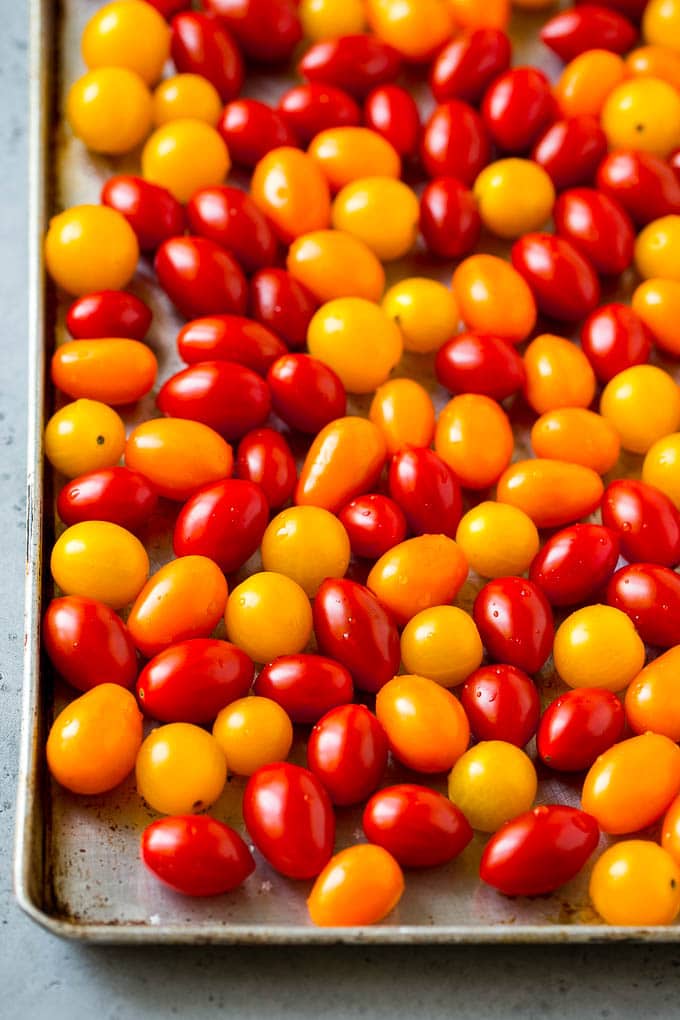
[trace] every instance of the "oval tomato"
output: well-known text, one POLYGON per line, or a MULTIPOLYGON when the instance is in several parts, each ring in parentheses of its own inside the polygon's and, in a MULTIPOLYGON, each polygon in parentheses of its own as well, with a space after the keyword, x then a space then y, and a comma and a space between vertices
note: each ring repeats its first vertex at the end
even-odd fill
POLYGON ((246 434, 239 444, 236 461, 236 469, 239 477, 257 484, 262 490, 271 509, 278 509, 291 499, 297 480, 296 464, 289 446, 284 437, 273 429, 256 429, 246 434))
POLYGON ((585 188, 575 188, 563 192, 558 198, 553 210, 553 217, 557 233, 568 239, 580 253, 589 260, 598 272, 607 275, 618 275, 632 263, 635 239, 633 224, 622 206, 614 199, 595 189, 585 188))
POLYGON ((433 254, 443 258, 458 258, 467 254, 475 247, 481 232, 481 220, 474 195, 461 181, 454 177, 441 177, 428 183, 422 193, 420 200, 420 229, 426 245, 433 254))
POLYGON ((250 281, 250 313, 252 317, 282 338, 289 348, 296 349, 304 347, 306 343, 308 326, 318 307, 318 302, 310 290, 296 280, 285 269, 267 268, 256 273, 250 281))
POLYGON ((204 237, 229 250, 247 274, 270 265, 276 260, 278 249, 277 238, 268 220, 248 194, 241 189, 224 185, 217 185, 200 189, 192 196, 186 208, 189 229, 193 234, 204 237))
POLYGON ((349 502, 337 515, 343 524, 348 535, 352 552, 356 556, 375 560, 405 539, 407 531, 406 519, 400 506, 387 496, 373 493, 359 496, 349 502))
MULTIPOLYGON (((117 175, 108 179, 102 188, 101 197, 102 204, 114 209, 125 218, 135 232, 141 251, 153 251, 165 240, 180 235, 184 232, 185 222, 184 210, 175 197, 166 189, 142 178, 131 175, 117 175)), ((119 335, 115 333, 99 335, 119 335)))
POLYGON ((183 316, 188 319, 220 313, 244 314, 247 300, 247 284, 241 268, 231 254, 214 242, 202 237, 173 237, 164 242, 157 251, 154 264, 160 285, 183 316))
POLYGON ((310 81, 331 85, 344 89, 355 96, 363 97, 375 87, 393 81, 401 70, 401 59, 397 51, 376 37, 360 33, 317 42, 309 48, 297 67, 300 75, 310 81))
POLYGON ((648 361, 653 342, 653 335, 644 322, 630 306, 617 303, 613 303, 596 308, 584 323, 581 333, 581 347, 591 364, 596 375, 601 382, 607 382, 620 372, 628 368, 648 361))
POLYGON ((294 723, 313 724, 333 708, 351 703, 354 691, 352 678, 348 670, 337 661, 320 655, 300 654, 278 657, 262 669, 255 683, 254 691, 258 695, 275 701, 283 708, 294 723))
POLYGON ((393 456, 388 475, 389 494, 404 513, 409 528, 413 535, 432 534, 444 534, 454 539, 462 513, 462 497, 459 483, 451 468, 433 451, 427 448, 406 447, 393 456))
POLYGON ((435 362, 435 371, 439 382, 453 394, 471 393, 485 395, 500 402, 517 392, 525 384, 526 374, 523 359, 508 342, 498 337, 466 331, 447 341, 438 351, 435 362))
POLYGON ((496 145, 506 153, 522 153, 528 151, 541 133, 555 117, 556 107, 548 78, 542 71, 532 67, 515 67, 498 76, 486 91, 482 106, 482 116, 487 129, 496 145))
POLYGON ((126 467, 115 466, 75 477, 61 489, 57 501, 57 511, 62 521, 69 526, 83 521, 96 520, 112 522, 134 532, 144 525, 156 508, 157 496, 155 489, 143 475, 126 467))
POLYGON ((497 28, 476 28, 454 39, 441 49, 432 66, 429 77, 430 88, 438 104, 454 98, 474 104, 478 103, 494 79, 509 68, 512 50, 510 41, 506 33, 497 28))
POLYGON ((320 506, 335 513, 350 499, 371 489, 381 474, 385 461, 387 452, 385 440, 379 428, 367 419, 356 416, 347 416, 331 422, 320 431, 310 447, 301 469, 294 501, 301 505, 320 506))
POLYGON ((366 98, 363 111, 365 125, 386 139, 403 159, 415 155, 418 149, 421 127, 419 109, 413 97, 406 89, 396 85, 384 85, 373 90, 366 98))
POLYGON ((375 791, 387 767, 388 755, 388 742, 384 730, 374 715, 363 705, 348 704, 331 709, 316 723, 310 735, 307 746, 307 766, 326 788, 334 805, 345 806, 360 803, 375 791))
POLYGON ((229 440, 238 439, 250 430, 263 424, 269 414, 271 403, 269 388, 259 375, 243 365, 227 361, 207 361, 194 364, 170 377, 162 386, 157 397, 157 407, 170 417, 198 421, 210 427, 229 440))
POLYGON ((623 611, 632 621, 643 642, 661 648, 668 648, 680 644, 680 575, 667 567, 652 563, 634 563, 619 570, 613 575, 607 587, 606 600, 608 604, 623 611))
POLYGON ((671 167, 662 159, 650 153, 631 150, 619 150, 609 154, 602 162, 597 173, 597 187, 603 192, 616 199, 638 226, 643 226, 655 219, 680 212, 680 181, 671 167))
POLYGON ((269 519, 269 506, 260 486, 242 479, 228 479, 222 482, 203 488, 186 502, 178 515, 173 536, 173 548, 177 556, 199 555, 209 557, 227 574, 239 569, 259 547, 269 519))
POLYGON ((227 145, 230 155, 236 163, 251 169, 271 150, 283 146, 297 146, 297 140, 284 118, 275 109, 258 100, 241 98, 228 103, 216 128, 227 145))
POLYGON ((540 698, 535 685, 528 675, 516 667, 507 665, 491 665, 480 667, 471 674, 462 687, 461 702, 468 718, 473 735, 479 740, 499 740, 514 744, 519 747, 524 747, 535 733, 540 715, 540 698))
POLYGON ((421 143, 421 159, 429 177, 455 177, 469 187, 490 159, 491 149, 487 131, 480 116, 472 106, 459 100, 450 100, 436 108, 424 126, 421 143))
POLYGON ((569 322, 578 321, 591 313, 599 303, 600 287, 595 270, 588 260, 578 252, 574 246, 564 238, 544 233, 530 233, 521 238, 512 246, 512 265, 523 277, 531 289, 540 311, 549 317, 569 322))
POLYGON ((216 88, 223 102, 228 102, 240 92, 244 77, 243 61, 239 50, 231 36, 217 18, 205 13, 185 12, 177 15, 172 23, 171 55, 178 72, 197 74, 207 79, 216 88))
POLYGON ((361 112, 354 98, 342 89, 320 82, 312 82, 295 86, 284 93, 279 100, 277 109, 296 137, 299 144, 307 146, 318 133, 335 127, 358 126, 361 121, 361 112))
POLYGON ((435 867, 446 863, 457 857, 472 840, 473 832, 463 813, 447 798, 428 787, 405 783, 384 788, 373 795, 365 807, 362 824, 369 841, 387 849, 402 866, 412 868, 435 867))
POLYGON ((69 307, 66 317, 66 327, 74 339, 96 339, 102 337, 125 337, 142 341, 148 332, 152 321, 152 312, 142 300, 134 295, 123 291, 107 290, 91 293, 79 298, 69 307))
POLYGON ((228 30, 232 32, 246 56, 260 62, 277 62, 289 59, 302 34, 301 27, 295 0, 205 0, 203 6, 218 17, 228 30))
POLYGON ((273 409, 288 426, 308 434, 316 435, 323 427, 346 414, 346 391, 340 379, 334 371, 323 362, 307 354, 287 354, 278 359, 269 369, 267 380, 271 392, 273 409))
POLYGON ((74 596, 66 596, 51 600, 43 620, 42 635, 47 654, 58 673, 74 687, 84 692, 102 683, 113 683, 130 689, 137 677, 137 658, 134 644, 125 624, 110 607, 93 599, 74 596))
POLYGON ((593 600, 602 591, 615 570, 619 552, 619 542, 617 534, 608 528, 591 524, 574 524, 556 533, 549 538, 532 562, 529 575, 532 582, 541 589, 550 603, 555 606, 570 606, 593 600))
POLYGON ((585 51, 594 49, 605 50, 622 55, 632 48, 637 37, 637 32, 634 26, 622 15, 604 6, 586 3, 555 15, 543 27, 540 32, 540 40, 566 63, 571 61, 585 51))
POLYGON ((603 523, 619 535, 622 555, 630 562, 650 562, 672 567, 680 563, 680 514, 674 504, 663 492, 644 482, 631 479, 619 479, 607 486, 603 494, 601 508, 603 523))
POLYGON ((581 688, 571 690, 555 699, 545 710, 538 726, 537 739, 537 748, 539 756, 544 763, 555 770, 568 772, 585 770, 591 766, 600 754, 621 739, 625 724, 625 716, 622 704, 612 691, 598 688, 581 688))
POLYGON ((180 357, 188 364, 209 361, 226 361, 241 364, 262 376, 266 375, 269 367, 288 350, 275 334, 259 323, 245 317, 225 314, 196 319, 184 325, 177 336, 177 346, 180 357))
POLYGON ((141 850, 142 860, 157 878, 178 892, 191 896, 211 896, 226 893, 240 885, 255 870, 255 861, 243 840, 232 828, 207 815, 189 815, 160 818, 150 825, 142 833, 141 850))
POLYGON ((110 406, 119 406, 134 403, 150 392, 156 379, 158 365, 155 355, 145 343, 127 338, 101 338, 93 340, 80 340, 61 344, 53 354, 50 365, 50 378, 55 387, 73 399, 83 399, 95 400, 110 406))
POLYGON ((556 189, 560 191, 565 188, 592 184, 599 166, 608 151, 607 138, 597 118, 591 115, 581 115, 555 121, 541 136, 536 143, 532 152, 532 159, 542 167, 551 178, 556 189))
POLYGON ((554 625, 550 606, 542 591, 532 582, 519 577, 505 577, 490 581, 481 589, 474 602, 473 617, 488 653, 495 660, 508 663, 530 673, 536 673, 541 669, 551 651, 554 634, 554 625))

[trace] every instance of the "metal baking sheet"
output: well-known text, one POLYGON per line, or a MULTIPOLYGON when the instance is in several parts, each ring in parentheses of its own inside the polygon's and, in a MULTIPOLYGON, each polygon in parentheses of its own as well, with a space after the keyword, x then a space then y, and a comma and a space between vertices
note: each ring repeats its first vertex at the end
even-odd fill
MULTIPOLYGON (((141 829, 156 816, 138 798, 132 780, 103 797, 75 797, 51 782, 44 761, 44 741, 53 717, 74 694, 57 680, 40 650, 41 608, 53 594, 48 563, 55 532, 54 493, 59 482, 43 466, 42 433, 44 422, 54 408, 54 397, 45 381, 45 368, 54 346, 65 338, 63 315, 68 302, 56 294, 44 276, 42 240, 49 215, 73 204, 98 200, 101 181, 113 172, 135 168, 135 159, 111 160, 90 156, 61 121, 65 90, 83 71, 79 53, 80 30, 96 6, 89 0, 31 0, 32 22, 31 88, 29 426, 25 665, 22 743, 17 817, 15 887, 20 905, 33 919, 57 934, 86 941, 116 943, 368 943, 577 942, 642 939, 660 941, 680 941, 680 926, 646 929, 602 926, 587 902, 587 871, 551 897, 506 899, 478 881, 477 870, 484 839, 478 835, 458 860, 445 867, 407 874, 406 892, 397 909, 380 926, 322 930, 309 924, 304 901, 311 883, 292 882, 276 874, 256 852, 257 869, 240 889, 224 897, 196 901, 178 896, 158 883, 139 863, 138 846, 141 829)), ((166 299, 155 289, 149 265, 143 260, 131 288, 151 303, 155 318, 149 341, 159 359, 161 381, 179 367, 173 344, 180 323, 166 299)), ((516 63, 535 63, 554 76, 560 67, 535 40, 540 17, 515 14, 512 26, 516 63)), ((453 265, 429 262, 423 251, 389 268, 389 281, 408 275, 434 275, 448 283, 453 265)), ((146 538, 154 569, 169 557, 168 529, 172 514, 166 506, 150 523, 146 538)), ((240 805, 243 781, 233 777, 211 813, 243 832, 240 805)), ((538 802, 578 803, 578 783, 540 774, 538 802)), ((337 849, 362 838, 359 810, 339 810, 337 849)), ((414 376, 436 392, 431 358, 406 357, 394 374, 414 376)), ((248 94, 274 99, 287 82, 284 77, 260 77, 248 81, 248 94)), ((559 682, 547 668, 540 680, 545 701, 555 697, 559 682)), ((129 425, 157 413, 149 396, 129 419, 129 425)), ((481 581, 470 578, 457 601, 469 607, 481 581)), ((414 777, 393 764, 384 784, 414 777)), ((298 740, 292 758, 304 762, 302 740, 298 740)), ((632 460, 621 468, 627 473, 639 466, 632 460)), ((366 411, 366 401, 356 402, 353 411, 366 411)), ((487 237, 484 246, 502 250, 487 237)))

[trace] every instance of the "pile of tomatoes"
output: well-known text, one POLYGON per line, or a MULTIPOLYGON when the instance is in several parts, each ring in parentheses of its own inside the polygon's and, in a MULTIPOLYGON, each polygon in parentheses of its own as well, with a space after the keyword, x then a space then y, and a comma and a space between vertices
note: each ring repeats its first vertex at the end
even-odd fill
MULTIPOLYGON (((69 90, 66 113, 73 133, 92 152, 112 158, 140 149, 140 173, 111 175, 97 205, 75 206, 52 218, 45 241, 46 268, 57 286, 74 298, 50 370, 61 404, 45 428, 45 455, 61 477, 56 509, 63 526, 50 557, 58 595, 44 614, 44 647, 58 674, 80 693, 53 722, 46 749, 54 780, 78 795, 103 794, 135 772, 139 794, 158 817, 142 835, 142 859, 159 878, 184 895, 217 895, 239 886, 256 867, 251 848, 233 829, 205 813, 221 796, 228 773, 246 777, 242 817, 251 842, 272 867, 291 880, 315 880, 307 903, 313 923, 334 926, 380 922, 401 899, 405 869, 441 866, 464 852, 475 832, 487 835, 480 878, 507 896, 549 894, 574 877, 610 835, 589 879, 593 907, 606 922, 627 925, 670 924, 680 909, 680 484, 680 390, 664 364, 680 355, 680 0, 607 0, 542 14, 541 41, 565 63, 555 84, 535 67, 512 66, 508 0, 208 0, 197 11, 185 0, 113 0, 92 16, 81 39, 86 72, 69 90), (128 289, 142 257, 184 322, 175 344, 185 367, 157 385, 158 361, 148 343, 152 310, 128 289), (247 69, 294 67, 299 80, 272 105, 241 96, 247 69), (579 779, 582 807, 536 803, 538 774, 579 779), (451 284, 400 274, 396 261, 416 251, 451 267, 451 284), (363 840, 334 854, 336 811, 363 804, 363 840), (149 552, 169 527, 175 556, 150 575, 149 552), (564 688, 542 711, 537 681, 552 665, 564 688), (125 427, 121 411, 154 393, 156 408, 125 427), (404 83, 419 78, 430 83, 426 118, 404 83), (295 729, 306 738, 306 767, 289 762, 295 729), (631 304, 606 300, 622 273, 631 304), (489 252, 491 236, 511 243, 510 260, 489 252), (385 786, 389 761, 409 780, 385 786), (234 165, 247 187, 224 183, 234 165), (448 798, 431 786, 448 773, 448 798)), ((516 0, 518 9, 547 9, 546 0, 516 0)), ((154 344, 165 356, 174 339, 163 335, 154 344)))

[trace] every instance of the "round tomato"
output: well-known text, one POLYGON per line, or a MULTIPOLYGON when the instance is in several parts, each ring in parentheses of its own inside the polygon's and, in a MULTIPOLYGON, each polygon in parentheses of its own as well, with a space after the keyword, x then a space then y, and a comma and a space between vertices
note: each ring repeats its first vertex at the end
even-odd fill
POLYGON ((87 294, 77 300, 69 307, 65 321, 66 327, 74 339, 97 339, 101 337, 126 337, 142 341, 148 333, 152 320, 152 311, 138 296, 119 290, 108 290, 87 294))
POLYGON ((268 502, 270 509, 278 509, 291 499, 297 480, 296 464, 289 446, 284 436, 272 429, 256 429, 244 436, 239 445, 236 461, 236 469, 238 476, 259 486, 268 502))
POLYGON ((138 753, 135 768, 138 793, 154 811, 165 814, 190 814, 204 810, 220 798, 228 775, 224 754, 215 738, 200 727, 192 724, 180 722, 167 724, 152 730, 144 741, 138 753))
POLYGON ((644 840, 625 840, 608 848, 597 861, 591 876, 589 891, 594 907, 607 923, 614 925, 647 927, 672 924, 680 908, 680 869, 671 855, 655 843, 644 840))
POLYGON ((199 120, 188 118, 165 123, 157 129, 146 142, 141 157, 143 178, 164 187, 181 203, 187 203, 196 191, 203 188, 222 184, 230 169, 230 160, 227 148, 219 134, 211 125, 199 120))
POLYGON ((243 883, 255 868, 255 861, 243 840, 232 828, 207 815, 168 817, 156 820, 143 831, 141 842, 141 854, 143 862, 156 877, 179 893, 190 896, 215 896, 231 891, 243 883))
POLYGON ((429 678, 448 688, 460 685, 482 661, 483 649, 478 631, 470 615, 458 607, 450 605, 440 605, 423 610, 415 615, 404 628, 401 639, 402 659, 406 670, 410 673, 429 678))
POLYGON ((284 575, 295 581, 311 599, 315 597, 322 582, 327 578, 340 578, 346 573, 350 559, 350 543, 344 528, 338 517, 323 508, 312 506, 295 506, 282 511, 274 517, 267 527, 261 541, 261 558, 264 569, 284 575))
POLYGON ((354 498, 340 511, 338 515, 347 532, 353 554, 358 557, 376 560, 390 549, 405 540, 407 529, 406 520, 402 511, 396 502, 380 494, 372 493, 354 498))
POLYGON ((619 535, 622 555, 630 562, 650 562, 672 567, 680 563, 680 514, 673 503, 663 492, 644 482, 632 479, 619 479, 609 484, 604 491, 601 508, 603 524, 619 535))
POLYGON ((521 749, 505 741, 494 740, 480 742, 464 753, 457 761, 448 778, 448 796, 462 810, 473 829, 488 833, 494 832, 513 817, 529 810, 535 799, 537 788, 536 772, 530 759, 521 749))
POLYGON ((157 504, 156 490, 143 475, 126 467, 116 466, 87 473, 74 479, 62 488, 57 499, 57 511, 62 521, 68 526, 84 521, 98 520, 111 522, 132 531, 140 529, 154 512, 157 504))
POLYGON ((230 251, 247 274, 268 266, 276 261, 278 244, 275 234, 265 215, 261 212, 248 194, 239 188, 218 185, 199 189, 193 194, 186 208, 189 229, 193 234, 204 237, 222 246, 230 251))
POLYGON ((144 546, 132 533, 116 524, 104 521, 85 521, 73 525, 62 532, 53 547, 50 562, 52 577, 64 594, 92 598, 105 603, 113 609, 120 609, 135 599, 147 580, 149 569, 149 560, 144 546))
POLYGON ((546 765, 558 771, 577 772, 590 768, 599 756, 619 741, 624 731, 625 717, 621 702, 613 692, 599 688, 582 688, 569 691, 552 701, 542 715, 537 731, 537 748, 539 756, 546 765))
POLYGON ((460 703, 452 693, 431 679, 415 675, 398 675, 379 690, 376 700, 376 714, 387 735, 393 755, 409 769, 428 774, 443 772, 451 768, 468 747, 470 733, 468 720, 460 703))
POLYGON ((214 723, 212 732, 225 754, 229 769, 238 775, 249 776, 263 766, 284 761, 289 755, 293 740, 293 727, 289 717, 279 704, 270 699, 257 696, 247 696, 236 700, 221 710, 214 723))
POLYGON ((383 777, 388 762, 388 742, 384 731, 377 719, 365 706, 352 704, 333 708, 318 721, 312 730, 307 745, 307 766, 325 787, 334 805, 345 806, 360 803, 373 793, 383 777))
POLYGON ((415 535, 442 534, 454 539, 462 511, 462 499, 459 483, 451 468, 432 450, 425 448, 405 448, 393 456, 388 475, 389 494, 404 513, 410 532, 415 535))
POLYGON ((280 655, 296 654, 304 649, 310 639, 312 631, 312 612, 308 598, 303 589, 292 579, 276 572, 262 571, 250 575, 233 590, 228 601, 225 614, 226 627, 229 638, 242 648, 258 663, 265 663, 280 655))
POLYGON ((644 643, 665 649, 680 643, 680 575, 667 567, 652 563, 636 563, 619 569, 611 578, 607 587, 606 599, 608 604, 622 610, 631 619, 644 643))
POLYGON ((568 606, 590 601, 601 593, 615 570, 619 554, 619 536, 607 527, 591 524, 574 524, 551 536, 531 563, 529 577, 543 592, 550 603, 555 606, 568 606))
POLYGON ((204 361, 189 366, 169 378, 160 389, 156 402, 159 409, 170 417, 201 422, 229 440, 239 439, 247 432, 263 424, 269 415, 271 404, 271 396, 268 386, 256 372, 235 362, 221 361, 204 361))
POLYGON ((646 665, 634 679, 626 692, 625 703, 625 711, 627 720, 634 733, 654 732, 663 735, 676 742, 680 739, 680 708, 677 697, 677 673, 680 660, 680 648, 676 645, 646 665))
POLYGON ((61 676, 80 691, 84 692, 102 683, 112 683, 128 688, 132 687, 137 675, 137 659, 135 647, 124 623, 109 606, 89 598, 68 596, 52 599, 43 618, 42 635, 45 649, 52 664, 61 676))
POLYGON ((560 625, 556 633, 553 648, 553 657, 555 669, 564 682, 571 688, 598 687, 617 692, 623 690, 637 674, 644 664, 645 658, 644 645, 627 615, 620 610, 608 605, 596 604, 586 606, 571 613, 560 625))
POLYGON ((373 795, 364 808, 362 824, 367 837, 371 842, 387 849, 401 866, 411 868, 435 867, 446 863, 457 857, 471 841, 473 832, 463 813, 443 795, 425 786, 405 783, 382 789, 373 795))
POLYGON ((323 361, 305 354, 285 354, 272 364, 267 375, 267 382, 271 391, 273 410, 288 426, 308 434, 316 435, 321 429, 335 419, 342 418, 346 412, 346 391, 338 375, 323 361))
POLYGON ((391 614, 399 625, 403 625, 422 610, 452 602, 467 578, 468 564, 463 552, 454 540, 442 534, 423 534, 399 544, 384 554, 374 565, 367 579, 367 586, 391 614))
POLYGON ((173 237, 162 243, 157 251, 154 264, 160 285, 184 317, 190 319, 200 316, 222 313, 244 314, 247 300, 247 284, 242 270, 233 255, 206 237, 173 237))
POLYGON ((257 678, 254 688, 255 694, 275 701, 283 708, 294 723, 313 724, 332 709, 351 703, 354 691, 351 673, 340 663, 322 655, 300 654, 280 656, 264 666, 257 678))
POLYGON ((461 520, 455 536, 472 570, 486 579, 509 575, 519 575, 525 572, 538 551, 540 543, 538 531, 530 517, 521 510, 508 504, 488 500, 478 504, 468 511, 461 520))
POLYGON ((540 713, 540 699, 536 686, 528 675, 516 667, 507 665, 489 665, 476 669, 467 679, 461 690, 461 702, 468 718, 473 735, 479 740, 501 740, 523 748, 536 732, 540 713))
POLYGON ((62 474, 69 478, 116 465, 125 449, 125 427, 121 418, 113 409, 98 401, 80 399, 64 406, 51 417, 46 425, 44 437, 45 455, 53 467, 62 474))
POLYGON ((520 577, 504 577, 488 582, 478 594, 473 607, 473 616, 485 646, 490 656, 497 661, 506 662, 529 673, 536 673, 541 669, 551 650, 554 633, 554 628, 551 608, 543 592, 532 582, 520 577))

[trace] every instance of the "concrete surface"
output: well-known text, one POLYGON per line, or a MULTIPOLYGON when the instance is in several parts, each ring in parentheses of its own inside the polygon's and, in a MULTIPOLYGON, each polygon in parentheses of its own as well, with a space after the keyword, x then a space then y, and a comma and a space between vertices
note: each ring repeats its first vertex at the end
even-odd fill
POLYGON ((680 948, 620 945, 582 948, 547 948, 323 949, 92 949, 64 943, 40 930, 21 914, 12 898, 10 870, 21 678, 21 609, 23 577, 26 288, 26 84, 27 28, 24 4, 3 0, 0 39, 0 414, 0 766, 0 1016, 4 1020, 79 1020, 96 1016, 104 1020, 177 1016, 199 1018, 221 1015, 242 1018, 411 1018, 419 1014, 431 1020, 441 1017, 526 1018, 662 1018, 677 1016, 680 948))

